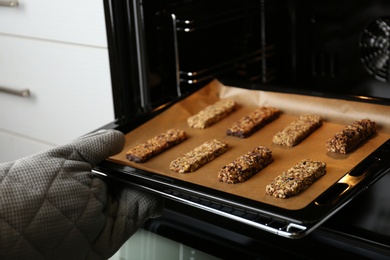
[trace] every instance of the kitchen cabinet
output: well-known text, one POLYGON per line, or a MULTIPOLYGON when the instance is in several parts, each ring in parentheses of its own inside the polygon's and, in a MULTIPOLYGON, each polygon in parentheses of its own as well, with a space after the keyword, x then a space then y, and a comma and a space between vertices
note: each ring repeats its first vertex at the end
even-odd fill
POLYGON ((34 140, 30 138, 17 135, 13 133, 9 133, 5 131, 0 131, 0 154, 1 162, 13 161, 14 160, 22 157, 27 156, 36 152, 51 148, 53 145, 34 140))
POLYGON ((92 131, 114 120, 113 104, 103 8, 103 2, 86 0, 82 1, 70 0, 66 1, 20 0, 15 7, 0 5, 0 87, 16 91, 29 90, 30 96, 24 97, 0 91, 0 162, 13 160, 38 151, 66 143, 82 135, 92 131))
POLYGON ((103 5, 103 1, 89 0, 75 1, 77 0, 61 0, 57 1, 35 0, 1 0, 0 3, 8 3, 13 2, 18 4, 13 7, 9 7, 0 5, 0 33, 4 34, 31 38, 44 39, 50 41, 55 41, 92 46, 107 47, 103 5))

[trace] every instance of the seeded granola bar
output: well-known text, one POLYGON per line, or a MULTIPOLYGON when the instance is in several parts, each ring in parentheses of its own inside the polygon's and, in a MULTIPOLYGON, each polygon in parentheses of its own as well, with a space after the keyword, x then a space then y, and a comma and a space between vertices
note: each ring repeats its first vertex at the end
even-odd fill
POLYGON ((322 126, 322 118, 317 115, 312 115, 306 114, 308 115, 302 115, 297 119, 292 122, 288 125, 281 131, 275 134, 273 138, 273 143, 278 145, 282 145, 291 147, 296 145, 299 143, 321 126, 322 126))
POLYGON ((295 195, 305 190, 309 187, 322 176, 326 173, 326 166, 325 162, 313 161, 309 159, 304 159, 294 166, 288 170, 284 172, 278 176, 266 186, 266 193, 277 198, 287 198, 291 196, 295 195))
POLYGON ((188 118, 187 122, 189 126, 195 128, 202 129, 206 128, 215 123, 221 120, 232 112, 236 109, 236 101, 229 99, 222 99, 211 105, 205 108, 196 114, 188 118))
POLYGON ((362 120, 358 120, 347 126, 336 134, 333 138, 329 139, 326 143, 326 147, 329 152, 344 154, 348 153, 354 149, 361 143, 366 140, 372 135, 376 132, 377 127, 375 122, 368 119, 364 119, 362 120))
POLYGON ((280 115, 280 110, 276 108, 270 107, 259 107, 247 115, 243 117, 231 125, 226 131, 227 135, 236 136, 242 138, 248 137, 265 125, 270 122, 276 119, 280 115))
POLYGON ((234 184, 240 182, 244 182, 250 178, 255 174, 268 165, 274 161, 271 150, 263 146, 259 146, 248 152, 248 153, 237 158, 232 162, 228 164, 221 168, 218 174, 218 180, 225 183, 234 184))
POLYGON ((183 173, 188 172, 192 172, 196 170, 205 164, 211 161, 228 150, 228 143, 215 139, 212 140, 208 141, 197 147, 191 151, 181 156, 174 160, 170 164, 170 170, 177 172, 183 173))
POLYGON ((166 132, 158 135, 148 140, 144 143, 138 145, 128 150, 126 154, 127 159, 139 163, 144 162, 158 154, 159 154, 175 145, 176 145, 187 139, 187 134, 183 131, 179 129, 171 129, 166 132))

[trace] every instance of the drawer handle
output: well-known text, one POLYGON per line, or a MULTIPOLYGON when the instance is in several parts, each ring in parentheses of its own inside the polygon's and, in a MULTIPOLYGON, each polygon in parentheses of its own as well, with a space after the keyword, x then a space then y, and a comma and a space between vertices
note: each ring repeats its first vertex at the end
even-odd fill
POLYGON ((0 1, 0 6, 13 7, 17 7, 19 4, 19 2, 15 0, 13 1, 0 1))
POLYGON ((3 87, 0 87, 0 92, 1 92, 14 95, 22 97, 30 97, 30 90, 28 89, 17 90, 3 87))

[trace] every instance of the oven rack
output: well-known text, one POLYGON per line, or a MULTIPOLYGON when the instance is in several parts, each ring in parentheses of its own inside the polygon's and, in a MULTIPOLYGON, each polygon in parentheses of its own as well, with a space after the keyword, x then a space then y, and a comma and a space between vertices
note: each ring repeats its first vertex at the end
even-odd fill
POLYGON ((189 85, 198 84, 203 82, 210 81, 219 75, 224 74, 237 69, 241 66, 256 66, 257 70, 262 72, 260 73, 263 83, 268 83, 272 77, 267 77, 267 74, 270 74, 270 70, 264 65, 266 59, 274 56, 275 54, 274 46, 270 45, 262 49, 260 49, 246 55, 232 59, 220 64, 208 67, 198 71, 187 71, 181 70, 175 73, 179 74, 180 84, 189 85))
POLYGON ((123 173, 120 177, 116 177, 116 174, 111 172, 107 175, 105 172, 95 169, 92 172, 100 177, 116 179, 129 185, 164 197, 184 204, 190 206, 236 221, 240 222, 258 229, 283 237, 294 239, 304 237, 317 226, 307 226, 297 223, 291 222, 274 217, 268 214, 263 214, 254 208, 245 208, 244 206, 234 202, 191 191, 172 186, 164 182, 155 182, 155 185, 151 186, 150 184, 144 185, 138 178, 137 181, 133 181, 131 175, 127 175, 128 178, 124 178, 123 173))
POLYGON ((259 213, 253 210, 247 209, 237 206, 232 206, 227 202, 219 202, 215 200, 207 199, 183 192, 178 191, 174 189, 167 189, 159 194, 171 199, 185 204, 191 206, 237 221, 254 227, 287 238, 299 238, 304 236, 309 229, 309 227, 295 223, 289 222, 274 218, 270 216, 259 213))

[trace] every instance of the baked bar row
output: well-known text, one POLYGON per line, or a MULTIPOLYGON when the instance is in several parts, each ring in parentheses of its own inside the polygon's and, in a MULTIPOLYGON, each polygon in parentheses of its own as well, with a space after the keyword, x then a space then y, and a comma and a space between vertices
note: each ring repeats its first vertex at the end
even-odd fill
MULTIPOLYGON (((345 154, 356 148, 359 144, 376 132, 376 123, 367 119, 363 119, 353 123, 338 133, 331 139, 326 142, 326 149, 330 152, 345 154)), ((298 144, 322 125, 322 118, 317 115, 304 114, 300 116, 297 120, 293 121, 282 130, 273 136, 273 143, 279 145, 292 147, 298 144)), ((227 135, 236 136, 242 138, 248 137, 268 123, 276 119, 280 113, 279 109, 271 107, 260 107, 243 117, 231 125, 226 131, 227 135)), ((188 118, 187 122, 191 127, 203 129, 221 120, 235 110, 236 106, 235 100, 227 99, 222 99, 200 111, 199 113, 188 118)))

